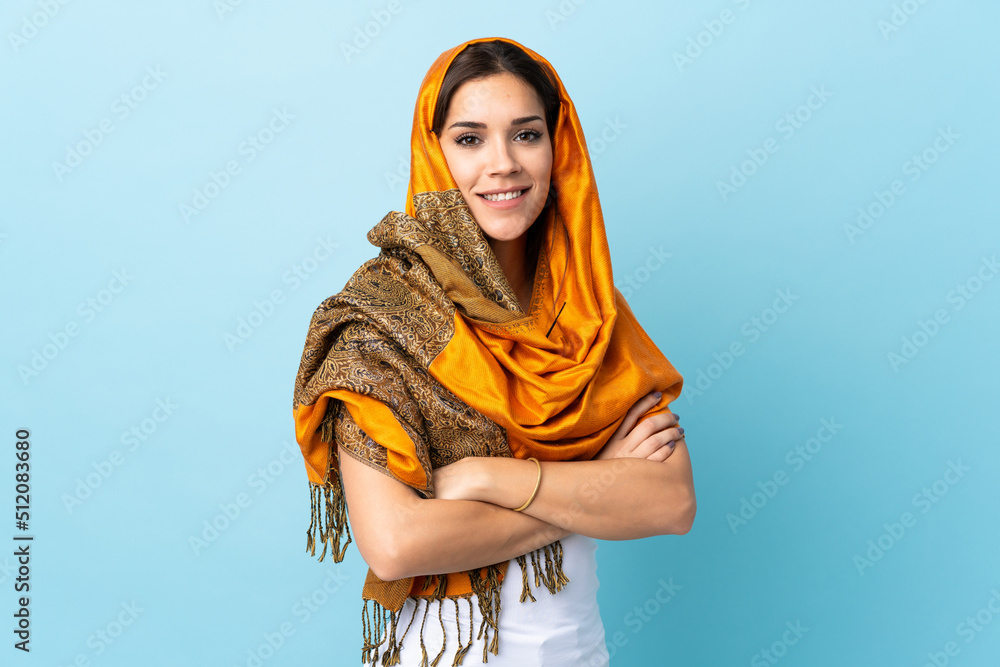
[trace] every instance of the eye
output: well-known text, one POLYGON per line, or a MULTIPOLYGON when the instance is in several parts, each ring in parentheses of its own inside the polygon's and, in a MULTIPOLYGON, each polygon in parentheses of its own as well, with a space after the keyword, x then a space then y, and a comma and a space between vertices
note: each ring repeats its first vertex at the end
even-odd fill
POLYGON ((474 139, 478 141, 479 139, 477 135, 473 133, 466 133, 461 135, 455 139, 456 144, 463 146, 471 146, 475 144, 468 142, 464 140, 469 139, 474 139))
POLYGON ((529 142, 533 142, 538 140, 542 136, 541 132, 534 130, 523 130, 515 136, 521 137, 528 134, 528 139, 523 141, 529 142))

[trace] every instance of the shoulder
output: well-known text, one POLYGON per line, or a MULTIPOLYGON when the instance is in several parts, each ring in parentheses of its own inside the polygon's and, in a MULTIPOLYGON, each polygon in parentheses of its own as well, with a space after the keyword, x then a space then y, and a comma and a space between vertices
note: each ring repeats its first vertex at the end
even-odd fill
POLYGON ((338 337, 392 340, 404 350, 415 355, 427 364, 450 339, 454 329, 455 306, 435 279, 429 267, 417 253, 404 248, 382 249, 379 255, 365 262, 350 277, 342 290, 324 300, 314 311, 310 331, 323 337, 332 334, 338 337))
POLYGON ((382 249, 379 255, 364 262, 348 279, 341 291, 329 297, 319 304, 316 311, 323 311, 341 307, 347 307, 372 311, 417 307, 424 303, 441 303, 444 293, 427 264, 416 252, 403 248, 382 249))

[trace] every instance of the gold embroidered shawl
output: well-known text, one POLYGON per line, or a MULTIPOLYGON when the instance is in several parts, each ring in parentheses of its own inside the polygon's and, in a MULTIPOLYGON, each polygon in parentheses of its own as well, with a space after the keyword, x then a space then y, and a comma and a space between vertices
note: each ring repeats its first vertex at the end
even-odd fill
MULTIPOLYGON (((424 498, 434 498, 433 470, 468 456, 534 457, 544 461, 589 460, 597 454, 637 399, 657 388, 664 394, 647 416, 663 412, 681 392, 682 378, 637 322, 613 280, 603 217, 584 136, 575 108, 556 72, 543 57, 509 39, 545 68, 559 93, 561 106, 553 133, 552 201, 535 223, 544 225, 529 313, 523 310, 450 173, 436 135, 430 130, 441 81, 453 58, 468 45, 498 37, 472 40, 442 53, 425 76, 416 102, 411 143, 411 170, 406 212, 390 211, 368 234, 369 241, 382 250, 355 272, 341 291, 325 300, 312 316, 295 385, 293 410, 297 439, 304 457, 313 502, 306 549, 313 556, 318 543, 340 563, 351 540, 337 459, 338 442, 354 457, 416 490, 424 498)), ((467 643, 461 640, 452 665, 461 664, 472 642, 472 595, 484 616, 477 635, 494 655, 499 654, 499 590, 508 562, 462 572, 382 582, 370 569, 362 592, 363 660, 376 664, 383 643, 383 665, 399 664, 398 650, 409 626, 397 637, 399 613, 407 597, 425 601, 424 623, 431 600, 467 600, 471 619, 467 643)), ((561 570, 561 545, 558 541, 516 559, 522 569, 522 602, 533 599, 526 565, 530 557, 536 587, 544 585, 553 595, 569 582, 561 570)), ((437 666, 445 647, 430 664, 437 666)))

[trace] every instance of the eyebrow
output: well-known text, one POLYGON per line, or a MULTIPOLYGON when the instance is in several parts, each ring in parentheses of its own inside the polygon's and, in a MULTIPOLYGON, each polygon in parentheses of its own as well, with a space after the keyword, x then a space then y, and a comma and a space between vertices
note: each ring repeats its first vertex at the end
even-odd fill
MULTIPOLYGON (((470 121, 459 121, 449 126, 449 130, 456 127, 464 127, 478 129, 485 129, 488 127, 485 123, 470 121)), ((512 127, 518 125, 525 124, 532 121, 539 120, 543 120, 540 116, 535 115, 512 119, 511 124, 512 127)))

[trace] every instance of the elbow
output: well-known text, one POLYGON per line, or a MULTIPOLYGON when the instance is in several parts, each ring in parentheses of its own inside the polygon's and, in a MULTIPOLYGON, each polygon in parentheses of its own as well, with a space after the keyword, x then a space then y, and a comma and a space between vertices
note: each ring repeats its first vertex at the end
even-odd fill
POLYGON ((660 527, 659 534, 664 535, 685 535, 692 529, 697 509, 696 498, 692 490, 681 499, 673 498, 668 511, 661 513, 662 522, 660 527))
POLYGON ((679 518, 678 522, 678 526, 675 534, 680 535, 684 535, 691 531, 696 514, 697 504, 693 493, 689 500, 679 518))
POLYGON ((380 553, 377 557, 365 558, 366 563, 368 564, 373 574, 379 579, 383 581, 392 581, 398 578, 393 567, 391 559, 385 558, 384 554, 380 553))
POLYGON ((374 574, 383 581, 393 581, 415 576, 426 568, 426 557, 428 544, 419 512, 420 504, 408 504, 397 508, 393 511, 394 521, 383 521, 372 546, 363 556, 374 574))
POLYGON ((398 535, 384 534, 374 549, 369 549, 369 553, 363 557, 376 577, 384 581, 392 581, 407 577, 405 553, 398 535))
MULTIPOLYGON (((689 460, 682 445, 678 449, 683 455, 679 461, 680 469, 666 468, 667 480, 663 487, 666 493, 666 497, 662 506, 667 509, 661 513, 661 534, 685 535, 692 529, 697 509, 697 504, 694 483, 689 460)), ((672 461, 677 456, 676 452, 668 461, 672 461)))
POLYGON ((406 564, 404 547, 400 533, 383 525, 376 531, 363 533, 356 529, 355 536, 359 553, 374 575, 383 581, 392 581, 409 576, 403 571, 406 564))
POLYGON ((405 578, 396 573, 391 564, 374 564, 369 564, 369 565, 373 574, 380 580, 384 582, 390 582, 403 578, 405 578))

